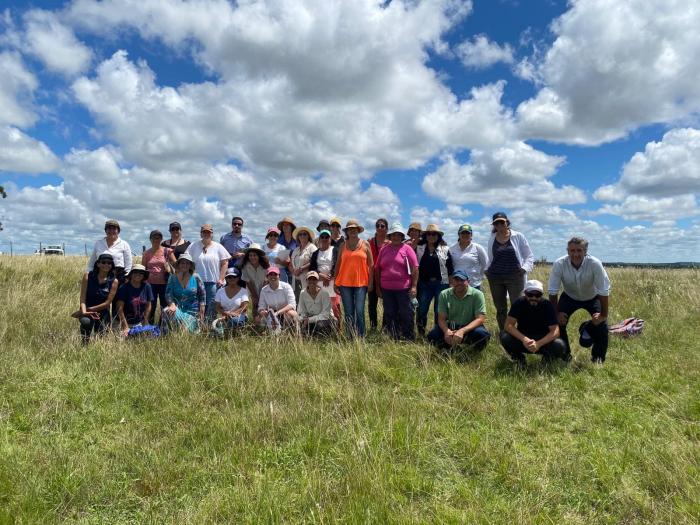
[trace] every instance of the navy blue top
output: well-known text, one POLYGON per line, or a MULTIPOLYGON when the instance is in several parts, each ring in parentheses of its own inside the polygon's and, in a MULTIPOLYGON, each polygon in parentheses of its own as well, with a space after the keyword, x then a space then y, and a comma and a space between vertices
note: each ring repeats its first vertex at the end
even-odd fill
MULTIPOLYGON (((100 283, 98 279, 98 272, 92 271, 88 273, 85 303, 87 308, 96 306, 105 302, 109 296, 115 277, 111 276, 107 277, 103 283, 100 283)), ((99 312, 102 317, 106 316, 109 312, 109 308, 108 308, 99 312)))
POLYGON ((496 276, 512 275, 521 273, 521 267, 514 248, 509 238, 505 243, 501 244, 495 239, 492 247, 492 262, 489 269, 488 274, 496 276))
POLYGON ((127 322, 130 326, 134 324, 145 323, 144 315, 147 304, 153 301, 153 293, 150 284, 145 282, 138 288, 134 287, 131 283, 127 282, 119 288, 116 299, 124 302, 124 312, 127 322))

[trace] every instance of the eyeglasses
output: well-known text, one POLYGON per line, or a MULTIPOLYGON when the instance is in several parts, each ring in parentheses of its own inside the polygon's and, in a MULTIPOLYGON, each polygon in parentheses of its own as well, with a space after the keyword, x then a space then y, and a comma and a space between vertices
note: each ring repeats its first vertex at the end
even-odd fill
POLYGON ((543 294, 540 292, 525 292, 525 296, 529 298, 538 298, 542 297, 543 294))

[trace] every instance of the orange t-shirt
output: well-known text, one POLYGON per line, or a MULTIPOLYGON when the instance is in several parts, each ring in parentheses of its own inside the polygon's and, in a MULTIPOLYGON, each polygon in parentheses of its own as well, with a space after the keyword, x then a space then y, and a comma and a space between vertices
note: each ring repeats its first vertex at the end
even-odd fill
POLYGON ((356 287, 369 286, 369 275, 367 261, 367 256, 364 241, 360 241, 355 250, 350 250, 346 242, 344 245, 339 263, 339 268, 336 274, 335 284, 339 286, 356 287))

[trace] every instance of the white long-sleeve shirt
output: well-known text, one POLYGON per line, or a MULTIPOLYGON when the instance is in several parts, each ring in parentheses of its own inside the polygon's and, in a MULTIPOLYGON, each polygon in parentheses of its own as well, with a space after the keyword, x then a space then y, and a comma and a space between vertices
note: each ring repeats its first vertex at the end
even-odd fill
POLYGON ((132 269, 132 253, 129 244, 119 237, 111 247, 108 247, 106 237, 95 242, 94 247, 89 259, 87 266, 87 272, 92 271, 95 262, 102 253, 107 252, 111 254, 114 260, 115 267, 123 267, 127 275, 132 269))
POLYGON ((328 291, 322 288, 313 299, 306 289, 301 291, 299 299, 299 307, 298 312, 301 319, 308 318, 309 322, 315 322, 334 319, 331 307, 331 301, 328 291))
POLYGON ((259 310, 272 309, 276 311, 281 309, 288 305, 292 305, 293 308, 296 309, 296 300, 294 294, 293 288, 287 283, 280 281, 278 288, 273 290, 269 285, 264 286, 260 293, 258 308, 259 310))
POLYGON ((586 301, 599 296, 609 296, 610 280, 600 260, 589 255, 585 256, 580 267, 576 269, 571 263, 568 255, 559 258, 553 264, 548 283, 548 294, 557 295, 561 286, 566 294, 573 299, 580 301, 586 301))
POLYGON ((479 243, 471 242, 463 251, 458 242, 449 248, 453 263, 454 271, 461 270, 466 272, 469 277, 469 285, 476 287, 480 286, 483 280, 484 273, 486 269, 490 264, 488 255, 483 247, 479 243))

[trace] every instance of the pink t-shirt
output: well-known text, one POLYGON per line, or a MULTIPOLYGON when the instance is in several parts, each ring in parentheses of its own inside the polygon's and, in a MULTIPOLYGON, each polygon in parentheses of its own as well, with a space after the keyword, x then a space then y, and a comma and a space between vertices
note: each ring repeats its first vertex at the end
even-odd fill
POLYGON ((416 255, 412 248, 408 245, 402 244, 398 248, 389 244, 382 247, 379 253, 376 265, 381 273, 381 280, 380 284, 382 288, 390 290, 404 290, 410 288, 411 285, 410 268, 417 267, 418 263, 416 255))
POLYGON ((153 250, 152 248, 145 251, 142 258, 143 264, 149 272, 149 277, 148 282, 151 284, 166 284, 168 275, 166 271, 165 266, 168 257, 171 250, 168 248, 163 248, 161 254, 157 256, 153 256, 153 250))

